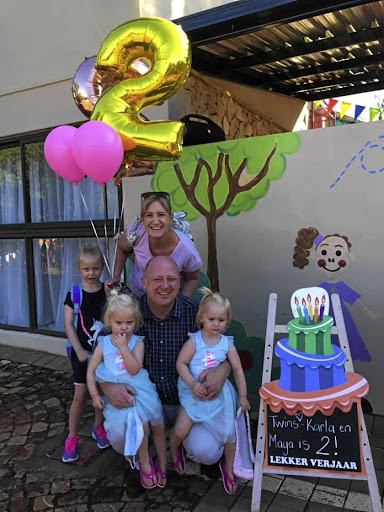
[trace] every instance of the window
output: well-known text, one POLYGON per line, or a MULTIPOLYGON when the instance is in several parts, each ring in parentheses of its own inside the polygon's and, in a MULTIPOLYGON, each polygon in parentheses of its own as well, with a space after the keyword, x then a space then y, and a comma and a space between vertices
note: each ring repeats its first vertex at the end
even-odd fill
MULTIPOLYGON (((77 250, 88 242, 100 246, 111 268, 113 257, 113 234, 120 214, 118 190, 112 182, 103 187, 86 178, 77 185, 67 182, 53 172, 45 161, 43 147, 46 134, 33 137, 28 137, 0 146, 0 324, 2 328, 20 330, 51 335, 63 333, 63 303, 68 289, 79 281, 76 265, 77 250)), ((107 279, 109 273, 107 267, 101 279, 107 279)))

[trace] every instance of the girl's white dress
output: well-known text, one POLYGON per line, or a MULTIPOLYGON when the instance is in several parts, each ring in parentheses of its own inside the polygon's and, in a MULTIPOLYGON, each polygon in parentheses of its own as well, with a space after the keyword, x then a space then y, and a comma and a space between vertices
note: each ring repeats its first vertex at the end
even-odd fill
MULTIPOLYGON (((235 441, 235 420, 237 401, 237 394, 233 386, 227 378, 221 392, 217 398, 213 400, 201 400, 193 395, 191 388, 179 377, 178 388, 180 402, 187 414, 194 423, 203 423, 222 444, 235 441)), ((216 367, 227 358, 227 354, 233 343, 233 337, 222 335, 218 343, 214 345, 210 345, 204 342, 201 331, 188 334, 195 344, 195 353, 189 363, 189 369, 194 378, 197 380, 202 372, 209 368, 216 367)))
MULTIPOLYGON (((132 425, 132 415, 136 412, 142 424, 149 422, 154 425, 163 421, 163 415, 162 406, 156 390, 155 386, 150 379, 147 371, 143 368, 135 375, 130 375, 126 369, 120 352, 118 348, 114 346, 110 336, 99 336, 98 343, 102 345, 103 360, 98 366, 95 373, 96 381, 103 382, 123 383, 128 384, 134 388, 136 392, 135 398, 135 406, 126 408, 118 409, 112 406, 105 395, 103 398, 105 403, 104 416, 104 425, 109 440, 115 450, 126 455, 134 455, 134 453, 125 453, 131 444, 129 436, 136 433, 129 432, 129 426, 132 425), (123 431, 126 436, 125 450, 121 444, 113 441, 120 438, 123 431)), ((132 351, 137 343, 145 338, 133 334, 128 344, 129 351, 132 351)))

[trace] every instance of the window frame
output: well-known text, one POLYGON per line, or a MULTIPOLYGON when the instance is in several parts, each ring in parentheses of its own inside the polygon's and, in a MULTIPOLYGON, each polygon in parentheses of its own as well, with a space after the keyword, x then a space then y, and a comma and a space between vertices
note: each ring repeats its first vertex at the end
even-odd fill
MULTIPOLYGON (((96 238, 91 222, 85 220, 77 221, 31 222, 31 210, 25 148, 27 144, 43 142, 51 130, 45 130, 5 139, 0 142, 0 150, 16 147, 20 147, 21 169, 21 178, 23 191, 24 213, 24 223, 0 224, 0 239, 24 239, 25 246, 28 308, 29 314, 29 327, 23 327, 5 324, 0 324, 0 330, 16 331, 65 338, 66 336, 64 332, 38 328, 37 323, 36 294, 34 268, 33 239, 50 238, 96 238)), ((114 238, 114 220, 107 218, 103 220, 93 220, 94 227, 99 237, 103 240, 106 232, 109 239, 114 238)), ((119 210, 121 212, 122 202, 122 187, 118 187, 117 195, 119 210)), ((104 185, 104 210, 108 216, 106 185, 104 185)), ((72 126, 77 127, 84 123, 79 123, 72 126)))

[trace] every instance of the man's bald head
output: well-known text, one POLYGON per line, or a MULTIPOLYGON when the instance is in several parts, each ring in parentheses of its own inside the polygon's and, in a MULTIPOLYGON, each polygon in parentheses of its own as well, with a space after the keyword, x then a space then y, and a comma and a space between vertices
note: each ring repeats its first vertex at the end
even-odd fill
POLYGON ((173 307, 180 288, 180 272, 175 262, 169 256, 156 256, 151 259, 146 266, 142 280, 143 287, 147 294, 147 304, 152 313, 159 318, 164 318, 169 314, 173 307))
POLYGON ((173 259, 168 256, 156 256, 152 258, 147 262, 147 263, 144 270, 144 277, 145 279, 148 273, 148 272, 155 271, 156 273, 156 269, 160 267, 165 265, 166 266, 172 267, 177 276, 181 276, 178 268, 176 264, 173 259))

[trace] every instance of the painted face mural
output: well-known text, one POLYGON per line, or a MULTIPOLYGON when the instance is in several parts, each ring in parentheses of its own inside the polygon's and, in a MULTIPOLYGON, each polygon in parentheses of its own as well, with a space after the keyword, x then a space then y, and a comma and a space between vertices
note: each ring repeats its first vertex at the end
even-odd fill
POLYGON ((322 271, 327 282, 335 282, 339 280, 341 275, 347 267, 355 258, 354 254, 350 251, 346 242, 343 238, 336 236, 331 236, 325 238, 316 248, 312 256, 318 268, 322 271))

